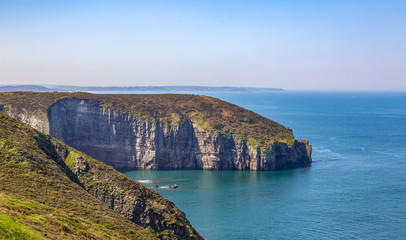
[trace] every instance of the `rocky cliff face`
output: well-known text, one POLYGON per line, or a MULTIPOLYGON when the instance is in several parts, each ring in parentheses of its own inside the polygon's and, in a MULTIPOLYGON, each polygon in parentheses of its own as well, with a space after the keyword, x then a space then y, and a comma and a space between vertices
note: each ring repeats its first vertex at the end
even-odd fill
POLYGON ((118 169, 207 169, 214 170, 227 169, 250 170, 276 170, 287 169, 304 166, 311 162, 311 147, 306 140, 294 142, 293 147, 283 143, 275 143, 270 151, 266 152, 231 134, 214 134, 202 129, 195 121, 191 120, 176 124, 163 123, 158 121, 143 120, 128 114, 115 111, 109 108, 104 108, 101 101, 67 98, 58 101, 48 109, 49 134, 67 144, 81 151, 118 169))
POLYGON ((40 112, 30 111, 24 108, 16 107, 9 105, 5 106, 0 104, 0 111, 3 111, 10 116, 19 120, 29 125, 37 130, 45 133, 49 133, 49 125, 46 114, 44 114, 40 112))
POLYGON ((87 191, 110 208, 135 223, 147 229, 156 236, 161 239, 203 239, 195 229, 191 226, 184 213, 177 208, 172 202, 164 198, 154 191, 143 186, 141 184, 129 179, 121 174, 113 173, 114 170, 99 164, 91 159, 70 153, 67 158, 68 165, 87 191))
POLYGON ((84 154, 8 116, 0 111, 0 213, 12 220, 4 226, 0 225, 0 237, 4 232, 7 239, 165 239, 203 239, 191 225, 184 214, 170 201, 161 196, 156 192, 129 178, 111 167, 84 154), (24 231, 28 226, 30 231, 24 231))

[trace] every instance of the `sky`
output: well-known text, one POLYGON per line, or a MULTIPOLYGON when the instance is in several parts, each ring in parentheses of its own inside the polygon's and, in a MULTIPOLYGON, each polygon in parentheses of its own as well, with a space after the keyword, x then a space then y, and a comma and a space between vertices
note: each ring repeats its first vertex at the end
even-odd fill
POLYGON ((77 0, 56 1, 0 0, 0 84, 48 84, 114 86, 162 86, 179 85, 265 87, 293 90, 354 90, 379 91, 406 90, 406 1, 384 0, 276 0, 180 1, 176 0, 160 1, 119 0, 115 1, 77 0))

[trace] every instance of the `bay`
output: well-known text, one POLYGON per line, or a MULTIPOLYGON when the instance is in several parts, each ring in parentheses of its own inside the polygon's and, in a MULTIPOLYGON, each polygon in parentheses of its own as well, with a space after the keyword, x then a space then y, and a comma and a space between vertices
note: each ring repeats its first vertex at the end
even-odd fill
POLYGON ((175 203, 186 215, 195 228, 207 239, 399 239, 406 236, 406 150, 406 93, 398 92, 302 92, 285 91, 262 93, 231 93, 223 92, 203 93, 244 107, 293 129, 296 138, 309 140, 313 146, 312 167, 276 172, 230 171, 133 171, 124 173, 135 180, 140 180, 150 188, 154 183, 162 186, 179 185, 179 190, 157 189, 158 192, 175 203))

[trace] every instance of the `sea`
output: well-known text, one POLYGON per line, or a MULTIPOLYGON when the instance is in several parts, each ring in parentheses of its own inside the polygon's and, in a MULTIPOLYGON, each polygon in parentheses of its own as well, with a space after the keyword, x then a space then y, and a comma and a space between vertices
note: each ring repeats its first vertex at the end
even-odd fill
POLYGON ((156 184, 162 187, 177 184, 180 189, 172 190, 165 188, 155 189, 161 194, 172 201, 184 212, 191 223, 204 238, 211 240, 268 239, 406 239, 406 92, 310 92, 276 91, 272 92, 214 92, 201 94, 215 97, 238 105, 255 112, 291 128, 296 139, 308 139, 313 147, 312 162, 310 167, 275 172, 261 171, 135 171, 123 172, 129 177, 141 182, 149 188, 156 184))

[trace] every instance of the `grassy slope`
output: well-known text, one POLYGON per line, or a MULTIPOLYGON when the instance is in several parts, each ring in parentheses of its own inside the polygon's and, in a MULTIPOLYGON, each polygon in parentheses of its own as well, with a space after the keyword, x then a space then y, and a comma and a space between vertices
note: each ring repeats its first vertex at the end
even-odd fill
MULTIPOLYGON (((149 231, 160 238, 179 239, 202 239, 196 230, 191 226, 184 213, 177 208, 174 203, 161 196, 157 192, 145 187, 141 184, 132 180, 115 170, 111 167, 87 156, 82 154, 76 150, 71 149, 64 160, 69 168, 73 171, 86 190, 93 194, 99 195, 100 200, 111 197, 121 202, 143 202, 146 206, 145 211, 138 213, 145 216, 143 220, 139 223, 146 226, 149 231), (155 221, 144 215, 148 213, 152 214, 155 218, 155 221), (154 222, 159 219, 159 224, 152 223, 146 224, 144 222, 154 222), (156 228, 164 228, 160 230, 156 228)), ((132 212, 132 210, 128 211, 130 205, 125 205, 120 209, 123 214, 127 214, 132 212)))
POLYGON ((0 104, 10 105, 16 108, 23 108, 41 115, 42 113, 45 118, 48 107, 58 100, 64 98, 70 98, 74 97, 78 98, 99 100, 103 103, 103 107, 113 109, 120 112, 124 112, 149 121, 159 121, 166 124, 174 124, 185 121, 189 119, 194 119, 203 128, 213 133, 231 133, 249 141, 254 146, 258 146, 265 150, 270 150, 269 147, 275 142, 282 142, 292 145, 294 142, 294 137, 291 130, 277 123, 251 111, 245 109, 233 104, 210 97, 198 95, 170 94, 144 94, 140 95, 130 94, 107 94, 71 93, 56 93, 15 92, 13 93, 0 93, 0 104))
POLYGON ((156 239, 148 231, 110 210, 76 183, 71 180, 72 176, 66 173, 66 169, 55 159, 46 154, 41 150, 37 139, 44 135, 37 131, 0 112, 0 239, 156 239))

